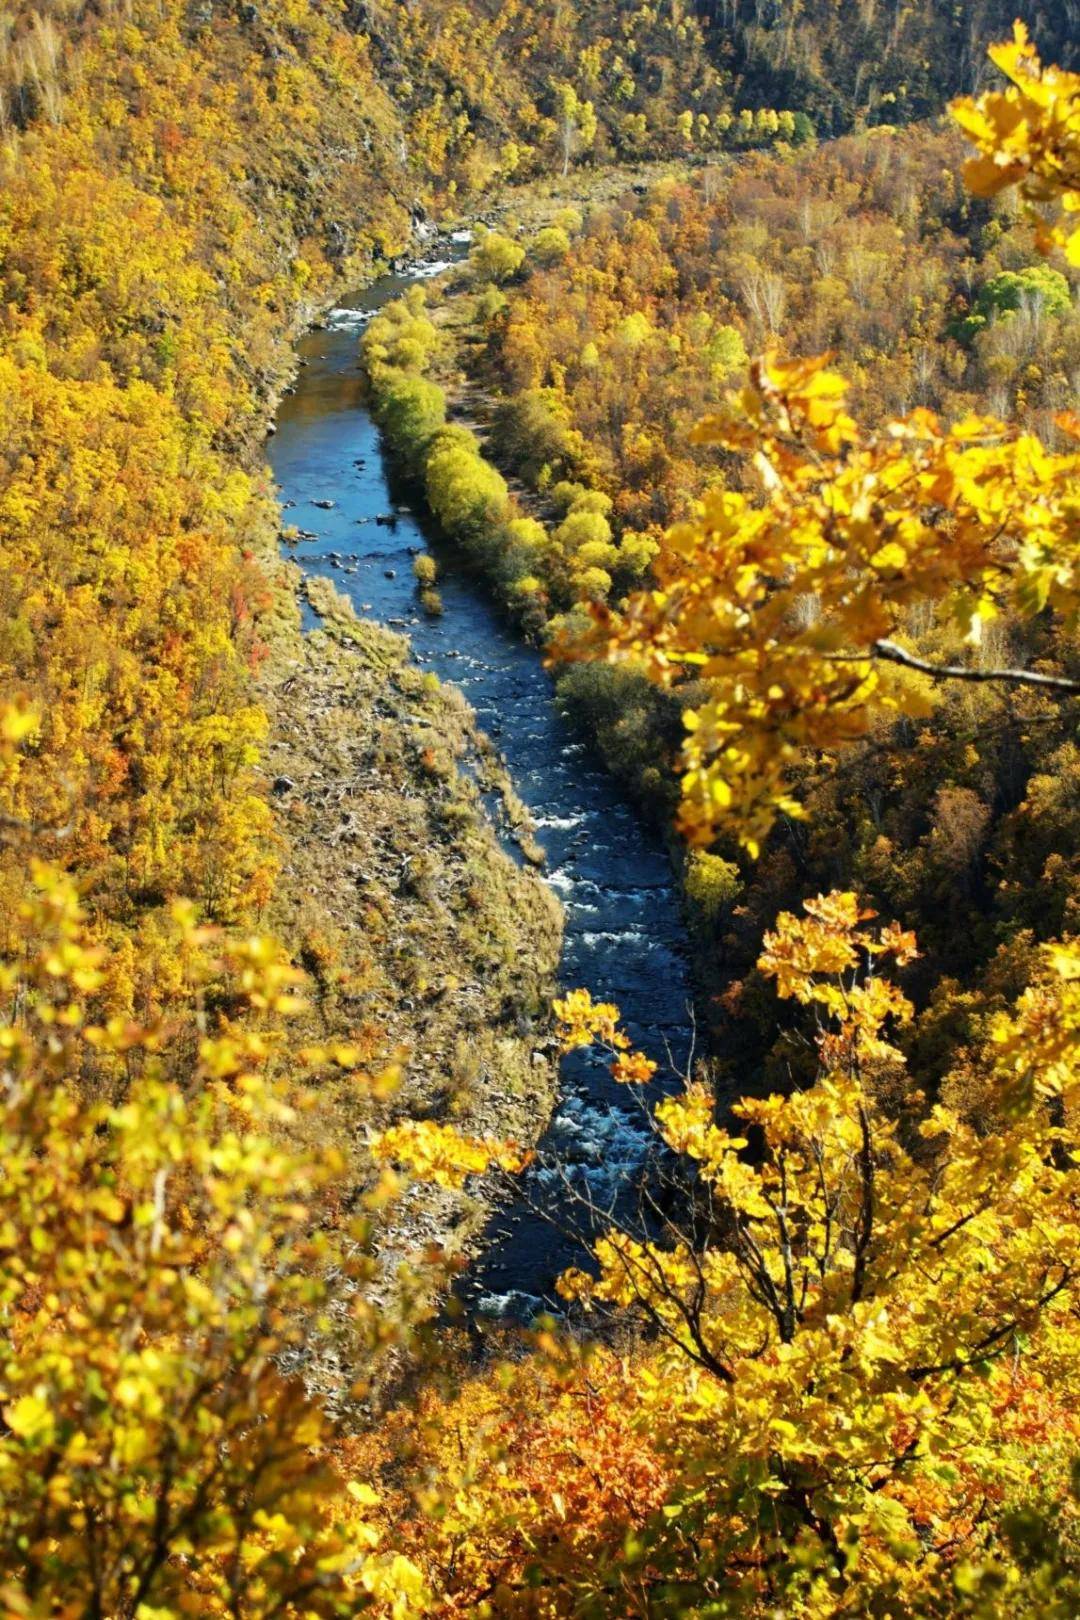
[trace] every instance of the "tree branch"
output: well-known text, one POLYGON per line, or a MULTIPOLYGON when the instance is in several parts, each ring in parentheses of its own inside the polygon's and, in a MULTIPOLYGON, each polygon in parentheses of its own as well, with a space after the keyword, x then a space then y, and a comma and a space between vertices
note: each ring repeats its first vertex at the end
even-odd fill
MULTIPOLYGON (((917 671, 937 680, 959 680, 980 683, 998 682, 1015 685, 1028 686, 1066 693, 1080 694, 1080 682, 1065 677, 1012 668, 985 669, 956 665, 937 665, 920 658, 888 640, 875 641, 867 657, 878 659, 917 671)), ((859 661, 858 655, 851 661, 859 661)))

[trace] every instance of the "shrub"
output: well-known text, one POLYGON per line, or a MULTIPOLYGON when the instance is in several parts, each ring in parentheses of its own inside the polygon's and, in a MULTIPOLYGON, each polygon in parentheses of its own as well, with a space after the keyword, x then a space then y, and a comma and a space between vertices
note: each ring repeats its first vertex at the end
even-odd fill
POLYGON ((458 442, 437 443, 428 459, 426 467, 426 487, 428 501, 438 520, 449 533, 461 536, 478 533, 484 525, 498 520, 506 511, 509 501, 507 486, 498 471, 481 457, 477 449, 471 449, 458 442))
POLYGON ((597 539, 587 541, 578 548, 575 559, 576 568, 600 568, 608 570, 616 568, 619 561, 619 550, 611 543, 597 539))
POLYGON ((568 512, 572 507, 577 499, 588 493, 586 487, 582 484, 566 480, 562 480, 555 483, 550 490, 551 499, 558 508, 564 513, 568 512))
POLYGON ((550 390, 533 389, 524 391, 501 403, 495 411, 492 430, 492 443, 496 455, 515 468, 526 481, 535 483, 544 465, 568 466, 572 459, 572 442, 566 408, 550 390))
POLYGON ((742 884, 738 866, 704 850, 695 850, 690 853, 684 873, 684 891, 694 913, 694 920, 710 925, 715 923, 724 910, 733 905, 741 892, 742 884))
MULTIPOLYGON (((659 693, 635 667, 584 663, 571 666, 558 678, 557 693, 560 705, 587 736, 595 737, 606 765, 657 814, 668 816, 677 797, 677 780, 667 763, 680 742, 682 729, 678 711, 668 695, 659 693)), ((569 636, 584 622, 579 610, 562 621, 569 636)))
POLYGON ((538 232, 531 245, 530 252, 535 262, 543 267, 550 267, 563 261, 569 253, 571 248, 570 238, 566 231, 558 226, 548 226, 538 232))
POLYGON ((506 528, 506 533, 509 543, 526 551, 543 552, 550 547, 550 538, 542 523, 531 517, 520 516, 511 519, 506 528))
POLYGON ((623 535, 619 548, 619 565, 632 579, 639 579, 647 572, 659 550, 659 542, 645 534, 629 531, 623 535))
POLYGON ((425 294, 421 287, 413 286, 403 298, 390 303, 374 317, 365 333, 362 346, 369 368, 385 365, 407 370, 424 371, 440 347, 442 339, 438 329, 425 313, 425 294))
POLYGON ((505 293, 493 283, 489 283, 477 297, 475 305, 476 320, 483 325, 491 324, 508 306, 508 300, 505 293))
POLYGON ((575 497, 570 509, 574 513, 584 512, 600 514, 606 516, 613 510, 613 501, 607 494, 598 490, 586 490, 581 494, 575 497))
POLYGON ((601 567, 588 567, 581 573, 575 574, 574 581, 575 588, 580 600, 593 600, 598 601, 606 599, 612 588, 612 576, 601 567))
POLYGON ((606 517, 598 512, 573 510, 555 532, 555 539, 569 555, 575 553, 590 541, 610 546, 612 538, 611 527, 606 517))
POLYGON ((477 280, 500 283, 508 280, 520 270, 525 260, 525 247, 498 232, 488 231, 474 243, 468 261, 477 280))
POLYGON ((443 390, 435 383, 409 372, 394 372, 376 381, 376 416, 394 451, 416 464, 431 439, 445 425, 446 399, 443 390))

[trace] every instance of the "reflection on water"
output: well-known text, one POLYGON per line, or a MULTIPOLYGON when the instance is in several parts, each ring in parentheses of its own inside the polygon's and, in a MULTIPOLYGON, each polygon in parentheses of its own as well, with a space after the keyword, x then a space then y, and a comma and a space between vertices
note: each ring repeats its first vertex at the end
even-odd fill
MULTIPOLYGON (((631 1037, 659 1061, 669 1049, 678 1068, 686 1064, 690 1045, 690 986, 684 936, 668 860, 660 840, 643 826, 553 707, 551 681, 534 650, 521 645, 452 555, 440 551, 442 618, 419 615, 412 573, 412 556, 429 543, 415 516, 391 493, 375 427, 362 402, 356 352, 359 335, 371 312, 402 291, 407 282, 390 276, 330 313, 325 327, 302 340, 297 390, 283 401, 268 452, 290 523, 314 536, 293 553, 309 574, 329 576, 362 613, 409 633, 416 661, 460 688, 505 757, 517 791, 530 808, 548 856, 547 876, 567 912, 562 981, 619 1003, 631 1037)), ((649 1146, 639 1095, 613 1083, 603 1062, 576 1052, 563 1065, 561 1100, 525 1186, 526 1199, 557 1221, 569 1211, 576 1187, 607 1208, 628 1197, 649 1146)), ((554 1279, 579 1253, 573 1241, 523 1202, 501 1210, 491 1223, 488 1246, 463 1284, 473 1307, 526 1317, 550 1298, 554 1279)))

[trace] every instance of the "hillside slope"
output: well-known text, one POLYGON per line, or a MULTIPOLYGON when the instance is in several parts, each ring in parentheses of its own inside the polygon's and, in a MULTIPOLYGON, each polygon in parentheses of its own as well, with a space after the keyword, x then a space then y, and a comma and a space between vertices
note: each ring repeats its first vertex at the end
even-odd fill
MULTIPOLYGON (((56 6, 18 16, 0 70, 4 138, 0 151, 0 533, 6 557, 0 623, 0 687, 27 735, 3 774, 0 861, 4 954, 18 956, 26 934, 20 906, 36 885, 34 859, 57 863, 76 878, 106 962, 93 1016, 189 1028, 193 1013, 169 917, 179 896, 194 900, 204 920, 234 934, 273 929, 313 981, 312 1034, 355 1039, 366 1063, 401 1057, 406 1081, 397 1108, 430 1110, 440 1097, 467 1121, 485 1101, 456 1078, 458 1040, 473 1032, 472 1074, 527 1075, 521 1128, 535 1130, 548 1107, 550 1072, 532 1063, 532 1020, 542 1017, 558 952, 559 920, 540 883, 504 856, 454 755, 469 747, 471 722, 444 694, 428 692, 397 637, 359 639, 354 626, 308 643, 299 637, 295 573, 278 565, 279 514, 259 449, 274 400, 293 364, 290 341, 340 284, 363 281, 382 258, 403 251, 434 177, 403 160, 401 114, 381 82, 367 44, 336 8, 272 2, 258 7, 56 6), (359 815, 374 846, 364 893, 344 870, 352 855, 313 807, 301 813, 305 780, 313 773, 359 815), (412 814, 432 834, 432 884, 412 895, 398 894, 394 840, 412 814), (424 768, 407 736, 422 715, 435 714, 448 751, 439 774, 424 768), (431 996, 406 983, 414 954, 427 957, 431 996), (268 790, 279 772, 297 776, 299 792, 284 802, 268 790), (359 768, 382 732, 383 779, 359 768), (463 949, 460 907, 468 891, 473 948, 463 949), (452 962, 462 987, 447 997, 440 980, 452 962)), ((371 1107, 327 1073, 303 1132, 351 1147, 371 1107)))
POLYGON ((788 105, 805 109, 823 134, 842 133, 860 122, 908 121, 938 114, 948 98, 983 88, 991 71, 986 56, 987 45, 1009 34, 1015 18, 1026 21, 1047 60, 1072 67, 1080 54, 1080 9, 1074 0, 919 0, 916 5, 884 0, 697 0, 696 10, 709 27, 714 54, 748 104, 788 105))

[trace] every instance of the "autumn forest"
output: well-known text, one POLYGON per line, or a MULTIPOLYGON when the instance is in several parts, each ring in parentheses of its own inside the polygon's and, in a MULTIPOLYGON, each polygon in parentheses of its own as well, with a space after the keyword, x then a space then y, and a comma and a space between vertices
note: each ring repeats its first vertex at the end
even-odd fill
POLYGON ((0 0, 0 1620, 496 1620, 855 1620, 1074 1620, 1080 1591, 1080 4, 1055 0, 0 0))

